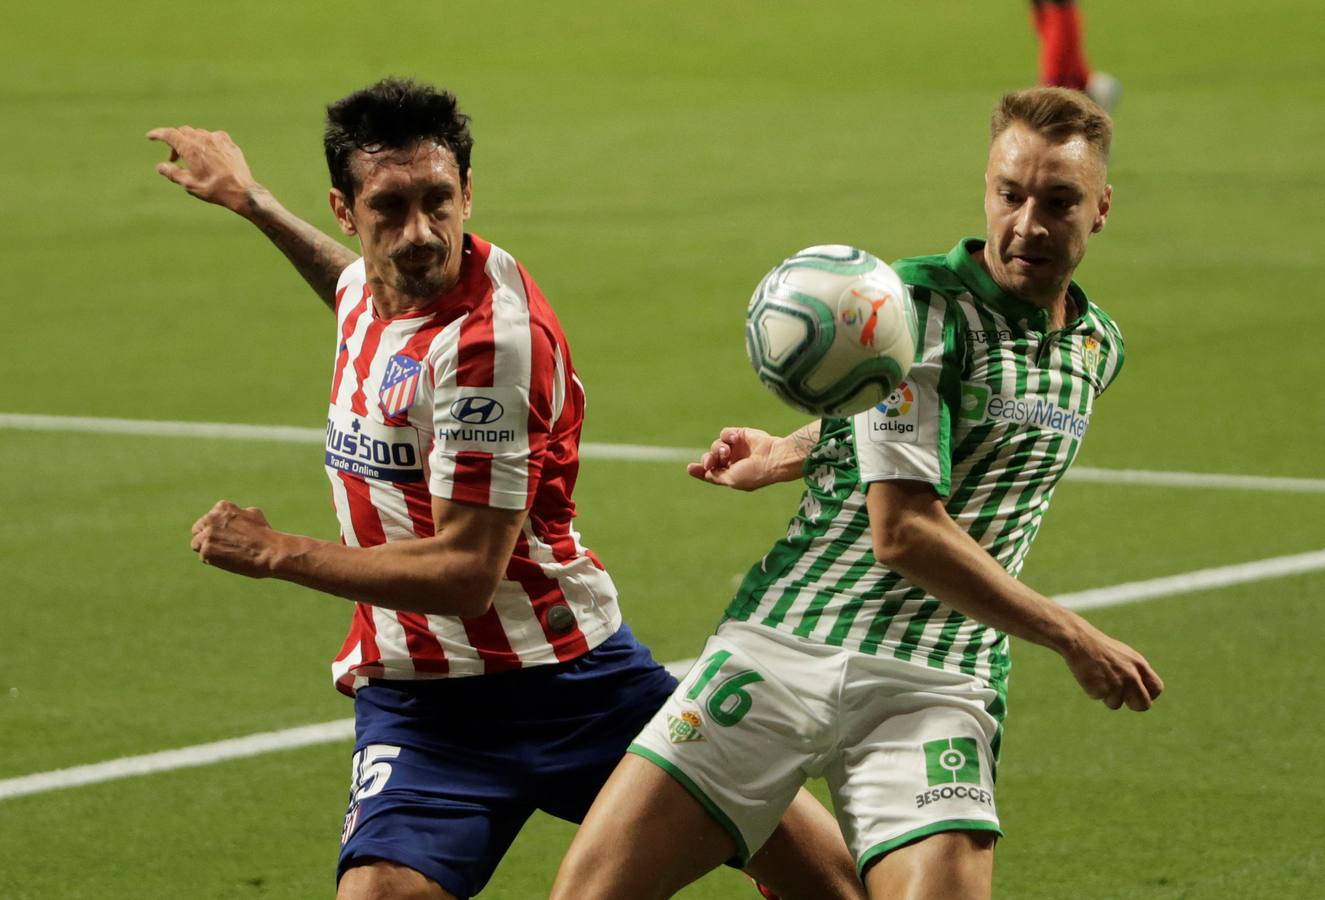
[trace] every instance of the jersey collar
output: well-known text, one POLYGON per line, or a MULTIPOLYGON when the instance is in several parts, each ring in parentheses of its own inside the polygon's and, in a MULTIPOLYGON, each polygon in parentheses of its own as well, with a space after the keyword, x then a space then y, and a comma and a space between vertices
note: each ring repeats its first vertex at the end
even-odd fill
MULTIPOLYGON (((963 238, 947 255, 946 264, 960 279, 974 297, 1003 314, 1009 321, 1024 322, 1026 327, 1043 332, 1048 330, 1048 311, 1002 290, 976 261, 973 254, 985 245, 985 240, 977 238, 963 238)), ((1074 309, 1064 330, 1070 330, 1081 321, 1090 306, 1085 292, 1073 280, 1068 286, 1068 297, 1074 309)))

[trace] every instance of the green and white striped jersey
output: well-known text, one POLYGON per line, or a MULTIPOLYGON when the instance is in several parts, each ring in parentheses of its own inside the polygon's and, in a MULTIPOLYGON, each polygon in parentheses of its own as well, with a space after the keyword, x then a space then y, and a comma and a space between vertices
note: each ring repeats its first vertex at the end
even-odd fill
POLYGON ((1061 330, 1049 331, 1048 312, 1002 292, 970 254, 984 242, 966 238, 948 254, 900 260, 893 266, 911 288, 919 323, 918 360, 900 388, 878 406, 851 419, 823 419, 820 439, 804 464, 805 492, 787 533, 747 575, 725 616, 790 632, 812 640, 976 676, 1003 691, 1009 665, 1006 635, 961 615, 874 559, 864 492, 870 482, 897 478, 928 481, 946 501, 947 513, 1014 576, 1019 573, 1057 483, 1078 452, 1097 397, 1115 378, 1123 362, 1123 341, 1117 326, 1073 283, 1069 289, 1071 322, 1061 330))

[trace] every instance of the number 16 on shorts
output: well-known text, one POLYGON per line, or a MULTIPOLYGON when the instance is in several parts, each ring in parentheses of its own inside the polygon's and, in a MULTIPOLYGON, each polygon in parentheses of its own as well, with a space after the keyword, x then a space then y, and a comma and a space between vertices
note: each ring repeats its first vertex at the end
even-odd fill
MULTIPOLYGON (((764 680, 759 673, 748 669, 732 672, 715 682, 715 678, 732 655, 730 651, 720 650, 703 659, 694 669, 695 679, 684 696, 706 708, 713 722, 718 726, 729 727, 739 722, 752 708, 754 700, 746 688, 764 680)), ((673 744, 704 740, 699 715, 684 709, 679 715, 667 714, 668 738, 673 744)))

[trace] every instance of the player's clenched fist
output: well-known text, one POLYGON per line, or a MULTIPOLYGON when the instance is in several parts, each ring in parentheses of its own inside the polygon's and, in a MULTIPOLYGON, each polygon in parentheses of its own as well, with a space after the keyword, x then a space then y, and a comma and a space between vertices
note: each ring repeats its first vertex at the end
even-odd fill
POLYGON ((1132 710, 1143 711, 1148 709, 1163 690, 1163 681, 1142 655, 1131 647, 1092 628, 1090 633, 1063 656, 1074 676, 1088 695, 1103 702, 1111 709, 1118 709, 1125 705, 1132 710))
POLYGON ((275 550, 277 536, 260 509, 255 507, 243 508, 223 499, 193 525, 191 547, 204 563, 250 577, 261 578, 271 574, 272 556, 275 550))
POLYGON ((165 142, 170 148, 170 159, 157 165, 156 171, 202 200, 223 206, 244 216, 248 209, 250 192, 260 188, 254 179, 242 152, 226 132, 206 130, 182 126, 177 128, 156 128, 147 133, 147 139, 165 142))

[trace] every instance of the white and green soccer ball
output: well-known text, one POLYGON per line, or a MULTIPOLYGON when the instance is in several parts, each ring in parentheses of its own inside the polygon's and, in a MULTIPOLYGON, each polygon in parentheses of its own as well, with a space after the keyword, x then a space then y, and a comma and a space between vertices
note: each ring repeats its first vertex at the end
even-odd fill
POLYGON ((917 320, 908 288, 889 266, 865 251, 843 245, 812 246, 793 255, 769 272, 756 288, 746 312, 746 350, 759 379, 782 400, 802 412, 817 416, 845 416, 862 412, 887 398, 902 382, 914 361, 917 341, 917 320))

